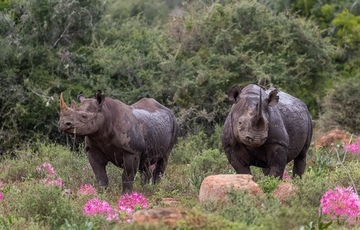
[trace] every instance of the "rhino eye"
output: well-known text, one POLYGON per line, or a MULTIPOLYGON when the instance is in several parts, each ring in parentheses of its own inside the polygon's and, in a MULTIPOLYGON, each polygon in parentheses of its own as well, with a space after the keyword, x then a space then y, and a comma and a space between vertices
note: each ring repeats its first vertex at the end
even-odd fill
POLYGON ((87 115, 85 114, 83 114, 82 113, 81 118, 86 119, 87 119, 87 115))

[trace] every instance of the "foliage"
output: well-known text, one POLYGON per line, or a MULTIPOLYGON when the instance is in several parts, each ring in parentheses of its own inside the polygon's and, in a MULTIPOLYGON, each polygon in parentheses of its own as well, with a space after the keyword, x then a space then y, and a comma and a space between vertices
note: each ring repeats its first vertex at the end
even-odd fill
POLYGON ((308 94, 316 91, 321 92, 321 85, 331 74, 332 67, 330 62, 333 49, 325 40, 319 39, 320 34, 316 27, 311 21, 307 21, 289 14, 281 14, 275 15, 264 6, 253 1, 230 2, 223 5, 215 4, 208 6, 190 6, 184 12, 183 16, 173 21, 168 30, 168 34, 173 62, 167 62, 169 70, 177 75, 181 81, 177 83, 178 87, 174 96, 174 101, 182 107, 193 109, 199 107, 198 111, 184 111, 192 117, 201 117, 209 121, 222 120, 228 108, 224 102, 224 93, 234 84, 244 85, 250 82, 254 83, 267 81, 301 98, 307 103, 314 115, 314 95, 308 94))
POLYGON ((289 14, 275 14, 263 5, 254 1, 226 1, 222 4, 206 2, 206 4, 195 1, 185 4, 170 17, 173 7, 179 6, 179 1, 167 1, 163 0, 141 1, 63 0, 59 1, 20 0, 6 2, 7 6, 0 13, 0 45, 2 49, 0 57, 0 110, 0 146, 2 151, 16 149, 24 140, 34 143, 38 140, 50 140, 66 144, 65 136, 60 134, 57 127, 58 111, 58 95, 64 91, 65 99, 75 98, 78 93, 82 92, 89 97, 99 88, 107 95, 131 104, 143 97, 152 97, 173 110, 178 118, 183 134, 194 132, 200 125, 206 134, 211 134, 217 125, 222 124, 230 106, 226 101, 225 92, 234 84, 240 84, 268 82, 285 90, 304 100, 313 114, 317 113, 316 98, 322 94, 324 84, 333 73, 332 56, 334 49, 326 40, 322 39, 319 29, 311 22, 289 14))
POLYGON ((179 137, 178 140, 177 148, 173 150, 170 156, 170 160, 169 161, 176 164, 187 164, 191 163, 195 156, 200 155, 202 151, 208 148, 207 143, 207 135, 202 131, 197 132, 199 133, 193 134, 189 134, 184 137, 179 137))
MULTIPOLYGON (((324 229, 340 229, 342 222, 328 222, 327 214, 320 215, 319 210, 323 203, 321 199, 328 191, 338 187, 344 188, 352 186, 354 195, 360 183, 360 175, 358 155, 347 152, 348 147, 339 146, 330 150, 319 149, 310 153, 307 162, 312 168, 304 173, 302 179, 296 178, 291 181, 299 190, 296 196, 284 203, 272 196, 264 195, 254 195, 239 191, 230 191, 226 203, 211 207, 198 203, 198 188, 190 182, 191 176, 190 172, 197 172, 198 176, 222 173, 233 173, 233 169, 229 168, 225 155, 217 149, 209 147, 219 145, 220 139, 215 143, 202 132, 187 139, 180 139, 174 148, 178 155, 187 154, 196 150, 195 146, 203 147, 189 163, 171 161, 159 184, 155 186, 151 185, 141 186, 139 178, 135 180, 134 188, 136 192, 143 194, 142 199, 138 199, 139 195, 121 197, 121 186, 113 186, 120 181, 122 170, 111 165, 107 166, 110 180, 110 188, 104 191, 99 189, 96 185, 93 174, 87 167, 86 157, 82 154, 72 152, 67 148, 57 144, 38 143, 17 150, 16 157, 5 157, 2 161, 0 179, 0 191, 2 195, 0 213, 0 225, 5 229, 118 229, 168 229, 165 225, 155 226, 146 226, 133 223, 110 221, 103 217, 95 215, 89 216, 84 214, 84 208, 94 197, 107 202, 108 206, 123 210, 128 206, 136 210, 135 204, 144 204, 145 197, 149 208, 164 207, 176 207, 186 211, 187 217, 179 223, 179 227, 187 229, 324 229), (63 187, 43 182, 43 178, 55 178, 61 177, 63 181, 63 187), (316 163, 317 155, 327 155, 330 163, 329 167, 325 167, 320 163, 316 163), (171 198, 175 200, 175 204, 165 204, 164 198, 171 198), (183 147, 189 140, 194 140, 187 148, 183 147)), ((270 194, 273 189, 279 181, 274 178, 253 176, 266 194, 270 194)), ((92 211, 98 210, 99 206, 93 205, 92 211)), ((253 170, 255 174, 262 174, 260 170, 253 170)), ((338 204, 342 207, 340 203, 332 203, 334 208, 338 204)))
POLYGON ((216 149, 206 149, 199 155, 194 157, 190 165, 189 172, 189 177, 192 185, 199 189, 202 181, 206 177, 210 175, 219 174, 225 174, 234 173, 234 170, 229 166, 228 161, 225 155, 216 149))
POLYGON ((338 81, 329 92, 327 96, 323 98, 323 111, 324 111, 320 117, 320 125, 323 130, 328 130, 337 127, 350 132, 356 134, 360 133, 360 121, 357 115, 360 111, 359 96, 359 90, 360 85, 359 78, 360 75, 356 75, 356 76, 338 81))
POLYGON ((257 182, 258 184, 264 193, 269 194, 271 194, 280 183, 279 179, 274 177, 265 177, 258 181, 257 182))
POLYGON ((10 1, 8 8, 1 13, 0 24, 5 25, 0 32, 0 43, 3 48, 1 57, 0 72, 1 80, 0 84, 2 89, 0 103, 1 110, 0 114, 2 122, 0 134, 1 146, 6 148, 18 146, 21 140, 32 141, 45 138, 58 139, 58 132, 56 128, 57 113, 58 107, 55 101, 59 92, 65 89, 68 85, 80 82, 79 75, 89 73, 89 68, 84 66, 74 66, 75 59, 86 62, 86 58, 81 58, 85 53, 78 48, 90 44, 94 26, 100 18, 100 2, 96 0, 82 1, 43 1, 33 0, 31 1, 10 1), (61 84, 61 79, 67 80, 65 84, 61 84), (76 54, 72 55, 75 50, 76 54))

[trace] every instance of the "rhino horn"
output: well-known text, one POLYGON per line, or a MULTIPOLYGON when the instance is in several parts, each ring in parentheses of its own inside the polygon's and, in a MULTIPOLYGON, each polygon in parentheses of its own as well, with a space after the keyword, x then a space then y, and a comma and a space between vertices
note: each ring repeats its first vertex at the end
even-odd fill
POLYGON ((60 106, 61 112, 64 112, 68 110, 68 107, 65 102, 63 98, 63 93, 61 93, 60 96, 60 106))
POLYGON ((262 90, 260 87, 260 94, 258 107, 257 110, 258 108, 257 115, 257 121, 261 120, 262 118, 262 90))

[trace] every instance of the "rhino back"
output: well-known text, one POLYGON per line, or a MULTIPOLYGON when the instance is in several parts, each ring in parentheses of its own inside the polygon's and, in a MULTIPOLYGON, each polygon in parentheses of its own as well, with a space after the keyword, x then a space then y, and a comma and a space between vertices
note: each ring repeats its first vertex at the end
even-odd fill
POLYGON ((132 113, 136 118, 142 130, 144 136, 146 148, 146 152, 150 158, 162 156, 168 154, 173 146, 175 142, 178 130, 178 126, 175 117, 170 110, 153 99, 144 98, 139 101, 131 106, 133 108, 132 113))

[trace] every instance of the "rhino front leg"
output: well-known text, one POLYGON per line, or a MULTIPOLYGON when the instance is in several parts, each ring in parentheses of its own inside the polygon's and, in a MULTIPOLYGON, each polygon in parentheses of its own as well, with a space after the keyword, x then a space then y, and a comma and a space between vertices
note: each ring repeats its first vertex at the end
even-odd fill
POLYGON ((273 146, 270 146, 268 152, 267 150, 269 165, 270 167, 264 170, 265 175, 279 177, 281 180, 283 175, 287 161, 287 153, 286 148, 280 145, 272 145, 273 146))
POLYGON ((124 168, 122 176, 122 185, 123 187, 122 192, 123 194, 128 193, 132 193, 134 180, 137 170, 139 167, 140 158, 137 155, 133 154, 125 154, 124 157, 124 168))
POLYGON ((87 151, 87 154, 90 165, 91 166, 94 173, 97 181, 100 187, 108 188, 108 178, 106 172, 106 166, 108 162, 108 161, 105 160, 100 158, 98 153, 90 151, 87 151))
POLYGON ((245 163, 244 159, 241 158, 241 156, 248 156, 245 149, 242 147, 241 146, 236 148, 234 152, 233 148, 230 145, 229 146, 225 146, 224 149, 226 155, 228 159, 228 161, 235 170, 237 174, 251 174, 250 166, 249 165, 245 163))

